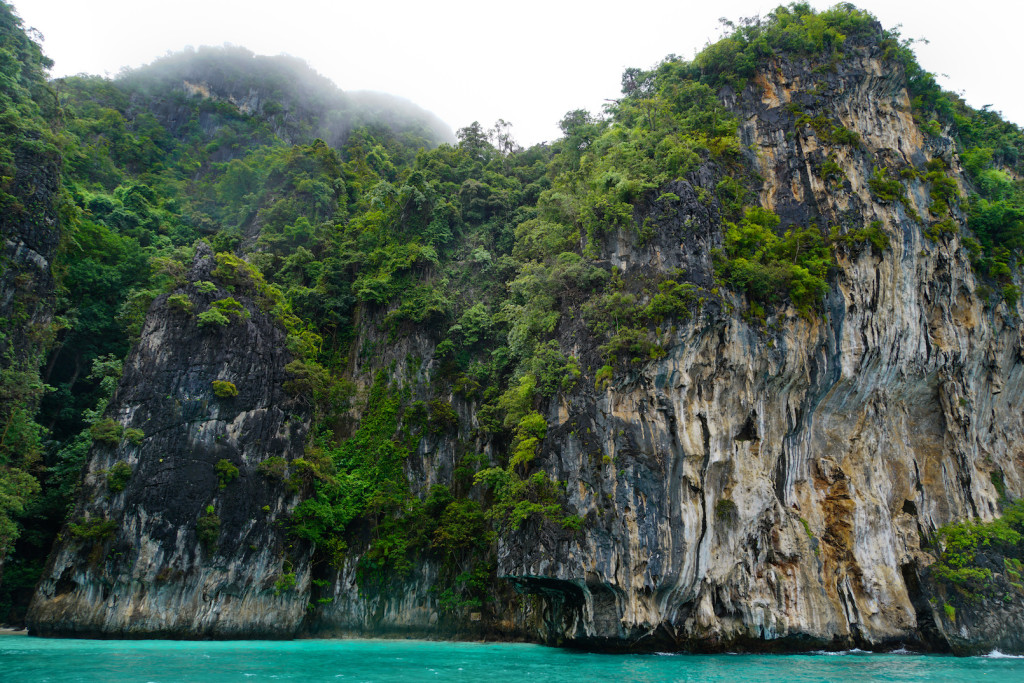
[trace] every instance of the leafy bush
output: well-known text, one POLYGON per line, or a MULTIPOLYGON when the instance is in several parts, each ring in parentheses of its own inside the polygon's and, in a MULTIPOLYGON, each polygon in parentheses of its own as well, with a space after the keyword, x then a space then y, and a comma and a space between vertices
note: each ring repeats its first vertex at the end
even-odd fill
POLYGON ((280 574, 274 585, 274 595, 279 595, 286 591, 294 589, 296 582, 296 576, 294 572, 280 574))
POLYGON ((93 517, 95 518, 69 523, 68 528, 73 537, 82 540, 105 540, 111 538, 118 527, 117 521, 110 519, 93 517))
POLYGON ((213 380, 211 383, 214 393, 219 398, 224 398, 224 399, 236 397, 239 393, 237 387, 233 382, 220 380, 213 380))
POLYGON ((339 444, 333 444, 324 434, 305 457, 291 461, 292 477, 301 488, 312 491, 312 495, 299 503, 292 516, 291 534, 316 543, 328 562, 336 565, 343 561, 343 553, 347 545, 344 540, 348 524, 365 515, 384 520, 390 519, 393 513, 406 509, 409 497, 408 484, 404 472, 404 461, 419 438, 399 433, 398 420, 401 401, 396 392, 390 391, 385 374, 380 371, 371 390, 362 421, 352 437, 339 444))
POLYGON ((852 230, 840 235, 835 232, 832 236, 833 243, 845 245, 850 247, 862 244, 870 244, 873 252, 880 257, 890 247, 890 237, 884 232, 880 221, 872 221, 868 227, 852 230))
POLYGON ((198 327, 215 326, 227 326, 230 322, 229 318, 219 311, 211 308, 206 311, 202 312, 198 315, 198 327))
POLYGON ((220 459, 215 465, 215 470, 219 483, 219 488, 224 489, 229 484, 238 478, 239 474, 239 469, 227 459, 220 459))
POLYGON ((750 207, 739 224, 726 223, 725 258, 719 257, 716 262, 716 274, 736 289, 744 292, 754 301, 765 304, 774 303, 786 296, 805 315, 820 306, 828 287, 826 279, 833 258, 819 230, 813 226, 788 229, 781 238, 774 231, 780 220, 777 215, 757 207, 750 207))
POLYGON ((236 299, 230 297, 214 301, 210 304, 211 308, 208 310, 215 310, 230 320, 240 321, 250 318, 250 312, 236 299))
POLYGON ((135 446, 141 445, 144 438, 145 438, 145 434, 143 430, 135 428, 131 428, 124 430, 124 438, 135 446))
POLYGON ((503 530, 516 530, 529 518, 537 517, 559 524, 566 528, 578 528, 578 518, 566 515, 559 500, 560 490, 544 471, 529 473, 529 463, 534 459, 539 443, 546 437, 547 423, 540 414, 531 411, 521 418, 516 428, 512 454, 505 468, 493 467, 482 470, 476 474, 474 481, 491 489, 494 494, 494 501, 486 516, 498 523, 503 530))
POLYGON ((437 399, 432 399, 428 405, 429 412, 428 425, 429 431, 434 434, 439 434, 447 432, 457 428, 459 421, 458 415, 450 403, 437 399))
POLYGON ((123 426, 111 418, 105 418, 91 426, 89 431, 94 441, 113 446, 117 446, 120 442, 123 434, 123 426))
POLYGON ((193 285, 197 291, 204 294, 214 292, 217 288, 214 283, 207 281, 197 281, 193 283, 193 285))
POLYGON ((970 594, 990 594, 994 587, 992 569, 978 563, 978 555, 984 552, 1019 559, 1022 555, 1024 536, 1024 498, 1005 507, 1003 516, 990 522, 969 520, 944 526, 937 531, 937 547, 942 548, 938 558, 931 568, 931 575, 939 582, 959 587, 970 594))
POLYGON ((264 476, 271 479, 284 480, 287 472, 288 463, 283 457, 277 456, 271 456, 260 462, 257 467, 257 471, 264 476))
POLYGON ((885 167, 877 167, 868 181, 869 189, 879 202, 890 203, 906 200, 906 190, 899 180, 891 177, 889 169, 885 167))
POLYGON ((173 294, 168 297, 166 301, 168 307, 170 308, 190 315, 192 313, 194 305, 190 298, 185 294, 173 294))
POLYGON ((114 493, 118 493, 124 490, 133 473, 131 467, 127 462, 119 461, 112 466, 108 471, 106 479, 108 490, 114 493))
POLYGON ((213 505, 206 507, 205 513, 198 518, 196 526, 197 536, 200 543, 204 551, 209 554, 212 554, 216 548, 220 533, 220 528, 221 522, 219 517, 215 512, 213 505))

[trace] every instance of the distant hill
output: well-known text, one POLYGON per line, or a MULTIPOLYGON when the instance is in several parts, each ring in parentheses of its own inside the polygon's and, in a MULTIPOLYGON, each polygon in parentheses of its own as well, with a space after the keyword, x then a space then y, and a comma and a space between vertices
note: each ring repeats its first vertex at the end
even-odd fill
POLYGON ((302 144, 318 137, 334 147, 342 146, 352 130, 364 126, 389 128, 396 134, 406 134, 421 138, 431 146, 454 140, 451 129, 433 114, 404 99, 378 92, 344 92, 300 59, 288 56, 261 56, 241 47, 224 46, 192 48, 163 57, 146 66, 124 72, 114 80, 114 85, 130 94, 134 102, 152 110, 163 125, 172 131, 179 130, 188 119, 187 113, 206 101, 230 106, 215 110, 222 115, 240 114, 254 117, 268 124, 277 136, 288 143, 302 144))

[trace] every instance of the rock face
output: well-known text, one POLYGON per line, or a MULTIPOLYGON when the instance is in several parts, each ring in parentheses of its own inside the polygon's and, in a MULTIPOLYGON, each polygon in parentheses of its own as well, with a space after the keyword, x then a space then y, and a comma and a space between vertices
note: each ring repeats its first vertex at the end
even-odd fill
MULTIPOLYGON (((932 560, 920 550, 923 539, 944 523, 973 516, 988 520, 999 513, 992 473, 1005 477, 1007 490, 1018 496, 1022 486, 1022 343, 1018 310, 984 307, 964 249, 955 236, 934 242, 923 235, 929 217, 927 186, 912 182, 906 203, 882 204, 872 198, 866 183, 876 165, 920 166, 950 150, 949 140, 925 141, 913 122, 901 73, 886 73, 879 55, 867 48, 832 74, 813 74, 799 63, 779 61, 752 87, 726 101, 741 118, 741 137, 764 183, 760 201, 792 224, 821 223, 851 229, 879 220, 892 245, 881 255, 867 247, 843 253, 824 317, 813 320, 783 314, 758 327, 725 310, 708 307, 693 323, 678 330, 668 355, 599 396, 579 395, 551 409, 545 468, 567 483, 572 507, 588 519, 583 534, 565 539, 524 534, 501 545, 499 571, 524 587, 555 597, 547 626, 549 637, 584 646, 716 649, 754 644, 768 648, 922 646, 944 648, 947 638, 955 648, 999 626, 946 622, 922 592, 920 570, 932 560), (791 101, 813 116, 821 114, 859 134, 863 146, 826 146, 785 108, 791 101), (832 153, 845 174, 842 192, 828 190, 815 169, 832 153), (595 452, 611 457, 604 468, 592 465, 595 452)), ((663 230, 653 246, 608 245, 627 273, 641 273, 673 246, 663 230)), ((691 208, 693 189, 681 186, 677 226, 690 225, 712 247, 719 231, 691 208)), ((1000 647, 1021 650, 1020 630, 998 639, 1000 647)), ((674 243, 687 245, 681 228, 674 243)))
MULTIPOLYGON (((282 333, 249 301, 250 321, 209 331, 157 299, 115 399, 117 422, 146 432, 142 443, 95 449, 77 517, 115 520, 113 536, 87 543, 66 533, 28 616, 38 634, 258 637, 341 632, 488 633, 603 649, 780 649, 916 647, 968 651, 984 646, 1024 652, 1023 629, 1006 630, 980 607, 951 618, 933 602, 924 569, 934 559, 921 545, 942 524, 973 516, 986 520, 998 515, 997 478, 1014 498, 1024 494, 1024 423, 1019 405, 1024 392, 1024 351, 1019 308, 986 305, 958 235, 925 236, 944 216, 929 213, 929 186, 920 178, 908 180, 905 201, 881 202, 867 184, 877 166, 920 167, 939 157, 963 185, 950 139, 923 136, 912 119, 904 78, 870 45, 825 74, 800 61, 777 60, 741 93, 724 92, 727 106, 740 118, 744 153, 764 181, 759 200, 788 224, 836 226, 843 233, 875 223, 890 239, 886 249, 854 244, 841 251, 823 315, 804 318, 791 309, 751 323, 727 299, 710 301, 666 340, 667 354, 601 389, 585 385, 547 405, 548 433, 534 463, 566 486, 568 510, 585 520, 578 533, 530 523, 498 542, 498 572, 517 592, 484 613, 441 631, 430 562, 419 565, 405 586, 385 594, 358 590, 354 564, 322 578, 334 601, 304 619, 313 569, 307 563, 283 568, 275 550, 288 541, 272 522, 290 509, 288 492, 255 468, 272 454, 291 459, 303 450, 305 417, 281 392, 285 357, 282 333), (205 557, 194 528, 207 505, 213 505, 221 523, 217 550, 205 557), (860 143, 836 143, 799 118, 805 113, 859 134, 860 143), (123 459, 135 472, 123 493, 105 492, 102 473, 123 459), (219 490, 214 464, 223 457, 240 468, 240 480, 219 490), (214 378, 235 381, 240 396, 219 402, 209 386, 214 378), (821 166, 830 159, 842 170, 838 189, 821 178, 821 166), (293 572, 296 589, 276 596, 274 584, 293 572)), ((635 235, 615 234, 601 247, 627 280, 680 266, 697 285, 712 285, 711 249, 722 246, 719 208, 703 197, 722 176, 707 165, 668 188, 679 200, 640 209, 658 225, 654 238, 641 245, 635 235)), ((452 476, 457 441, 472 438, 466 427, 460 435, 425 439, 406 467, 414 493, 452 476)), ((381 358, 352 361, 358 377, 397 361, 396 377, 428 371, 433 348, 424 338, 397 339, 381 358), (412 355, 426 359, 420 367, 405 367, 412 355)), ((561 345, 585 366, 599 364, 597 350, 581 346, 571 325, 559 330, 561 345)), ((199 254, 193 280, 209 279, 210 255, 199 254)), ((474 424, 473 406, 454 401, 465 425, 474 424)), ((199 302, 221 297, 185 289, 199 302)), ((1006 614, 1022 614, 1019 595, 1006 614)))
POLYGON ((5 210, 0 218, 0 236, 3 240, 2 267, 0 271, 0 317, 13 323, 8 333, 12 335, 11 348, 38 353, 39 343, 32 338, 49 324, 52 314, 52 301, 54 282, 51 265, 60 240, 57 212, 60 165, 59 158, 32 150, 26 147, 13 149, 15 174, 10 192, 20 205, 5 210))
MULTIPOLYGON (((302 455, 308 423, 305 407, 293 404, 282 388, 288 358, 283 331, 245 295, 236 294, 250 316, 224 325, 199 326, 193 314, 168 306, 166 294, 154 301, 140 341, 127 360, 122 380, 113 401, 112 419, 125 430, 116 445, 105 443, 94 447, 71 526, 51 558, 28 618, 38 634, 132 637, 280 637, 293 635, 306 609, 296 590, 284 594, 274 586, 282 580, 308 590, 308 567, 284 568, 281 549, 287 541, 276 521, 288 511, 293 497, 279 480, 260 472, 259 465, 274 457, 292 459, 302 455), (121 492, 111 482, 111 471, 120 463, 129 465, 132 474, 121 492), (233 382, 237 396, 217 397, 212 381, 233 382), (201 518, 218 521, 206 543, 200 537, 201 518), (237 478, 217 474, 224 462, 237 468, 237 478)), ((209 283, 215 259, 207 246, 200 245, 189 280, 209 283)), ((175 292, 188 295, 198 311, 228 294, 223 288, 203 293, 192 284, 175 292)))

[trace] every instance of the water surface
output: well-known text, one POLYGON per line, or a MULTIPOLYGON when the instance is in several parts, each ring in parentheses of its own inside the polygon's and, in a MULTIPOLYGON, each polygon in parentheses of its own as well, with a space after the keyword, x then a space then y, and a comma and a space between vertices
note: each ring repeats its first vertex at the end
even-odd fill
POLYGON ((388 682, 393 681, 511 681, 517 683, 583 681, 655 682, 660 681, 888 681, 1024 681, 1024 658, 994 656, 967 658, 928 655, 848 653, 799 655, 608 655, 582 653, 526 644, 433 642, 405 640, 333 640, 196 642, 192 641, 111 641, 52 639, 8 636, 0 638, 0 681, 105 682, 111 681, 169 683, 181 681, 220 683, 270 681, 388 682))

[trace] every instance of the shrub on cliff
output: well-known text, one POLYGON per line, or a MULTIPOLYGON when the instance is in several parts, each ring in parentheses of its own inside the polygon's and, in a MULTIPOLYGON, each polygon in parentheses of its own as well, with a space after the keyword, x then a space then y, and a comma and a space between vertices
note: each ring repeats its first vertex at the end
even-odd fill
POLYGON ((1024 499, 1019 499, 1005 508, 1002 516, 989 522, 969 520, 944 526, 937 531, 937 546, 940 550, 937 560, 931 567, 931 575, 939 582, 955 588, 968 596, 974 594, 992 594, 999 585, 994 580, 993 566, 1002 568, 1004 557, 1012 564, 1024 558, 1024 499))
POLYGON ((90 426, 90 434, 94 440, 112 446, 116 446, 120 443, 123 432, 123 426, 111 418, 106 418, 90 426))
POLYGON ((206 508, 205 513, 198 518, 196 525, 196 530, 198 539, 204 551, 211 555, 216 548, 217 542, 219 538, 221 521, 212 505, 206 508))
POLYGON ((220 459, 215 465, 215 470, 219 483, 219 488, 223 489, 239 477, 239 469, 227 459, 220 459))
POLYGON ((118 493, 124 490, 132 475, 132 467, 126 462, 120 461, 111 466, 107 473, 107 486, 109 491, 113 493, 118 493))
POLYGON ((233 382, 221 380, 213 380, 211 383, 214 393, 218 398, 227 399, 238 396, 239 392, 236 386, 233 382))

